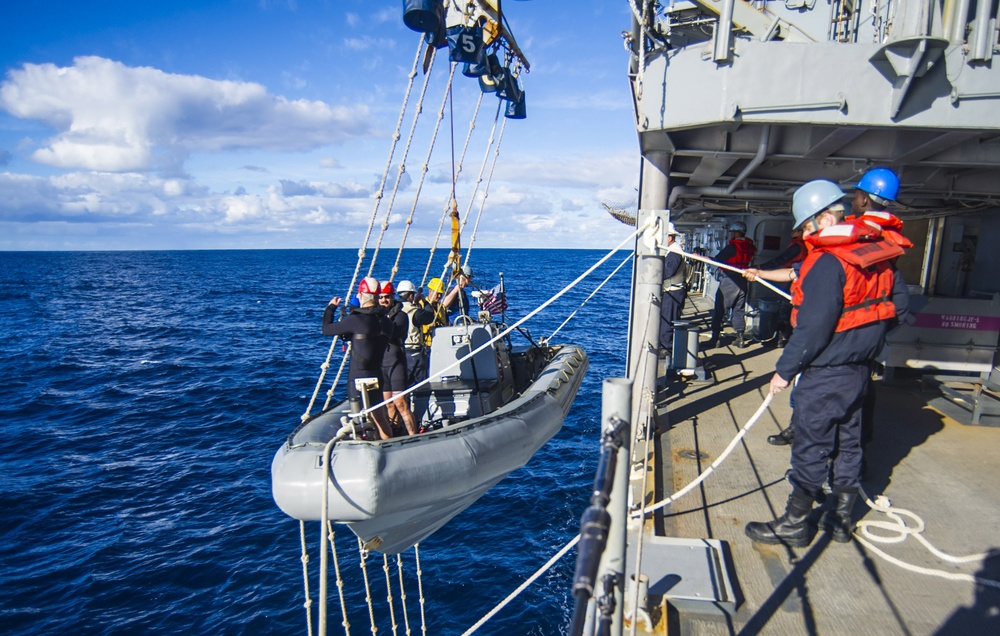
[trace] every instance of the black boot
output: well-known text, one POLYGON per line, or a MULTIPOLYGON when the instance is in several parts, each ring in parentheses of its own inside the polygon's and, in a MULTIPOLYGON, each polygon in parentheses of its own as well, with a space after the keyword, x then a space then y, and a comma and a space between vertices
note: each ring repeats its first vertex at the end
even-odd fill
POLYGON ((749 340, 743 332, 738 333, 736 338, 735 345, 738 348, 746 348, 749 344, 749 340))
POLYGON ((719 345, 720 334, 713 332, 712 336, 709 340, 705 342, 704 347, 705 350, 715 349, 719 345))
POLYGON ((794 428, 790 425, 778 434, 767 436, 767 442, 772 445, 781 446, 792 444, 794 437, 794 428))
POLYGON ((749 522, 745 529, 745 534, 755 542, 767 544, 777 544, 782 543, 794 547, 807 547, 813 539, 814 531, 808 521, 813 502, 813 498, 803 491, 795 488, 789 496, 785 514, 770 522, 749 522))
POLYGON ((825 512, 821 521, 825 531, 830 533, 832 540, 841 543, 847 543, 851 541, 854 525, 852 518, 852 511, 857 495, 857 488, 834 487, 833 509, 825 512))

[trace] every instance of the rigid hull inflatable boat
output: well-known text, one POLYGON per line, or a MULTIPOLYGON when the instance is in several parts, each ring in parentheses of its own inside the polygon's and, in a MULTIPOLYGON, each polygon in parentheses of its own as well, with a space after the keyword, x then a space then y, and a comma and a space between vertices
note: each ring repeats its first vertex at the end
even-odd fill
MULTIPOLYGON (((575 397, 589 362, 586 353, 578 346, 533 346, 514 351, 504 340, 484 346, 493 336, 494 324, 438 328, 430 358, 430 376, 441 376, 413 392, 414 411, 425 433, 381 441, 344 438, 333 443, 330 452, 330 481, 327 491, 327 519, 348 525, 370 549, 398 554, 428 536, 475 501, 510 472, 524 465, 559 429, 575 397)), ((346 400, 301 424, 278 451, 272 463, 272 488, 275 501, 286 514, 300 520, 322 520, 324 453, 329 442, 345 432, 349 405, 346 400)))

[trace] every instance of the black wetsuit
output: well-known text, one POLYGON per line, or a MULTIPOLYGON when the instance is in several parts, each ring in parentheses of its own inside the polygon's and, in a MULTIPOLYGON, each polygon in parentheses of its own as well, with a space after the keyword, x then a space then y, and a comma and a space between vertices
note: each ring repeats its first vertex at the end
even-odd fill
POLYGON ((388 335, 392 329, 391 323, 382 315, 378 307, 372 306, 354 309, 340 321, 333 320, 337 307, 329 304, 323 314, 322 333, 329 336, 339 336, 351 342, 351 353, 348 380, 348 395, 353 401, 361 398, 355 384, 357 378, 378 378, 380 391, 385 385, 382 373, 383 358, 388 344, 388 335))
POLYGON ((382 364, 382 372, 385 383, 382 390, 397 392, 405 390, 407 386, 407 357, 403 347, 409 328, 409 318, 402 310, 402 303, 396 301, 392 306, 386 309, 386 318, 391 324, 391 333, 387 345, 382 364))

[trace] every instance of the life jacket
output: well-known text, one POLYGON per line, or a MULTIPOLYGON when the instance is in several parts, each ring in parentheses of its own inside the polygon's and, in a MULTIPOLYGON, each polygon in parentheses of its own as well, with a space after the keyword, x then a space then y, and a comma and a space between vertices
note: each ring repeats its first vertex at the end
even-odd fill
POLYGON ((447 316, 447 310, 438 302, 433 304, 425 300, 421 300, 422 307, 431 309, 434 315, 434 320, 430 323, 421 327, 424 338, 424 345, 429 348, 432 344, 434 330, 439 326, 444 326, 449 324, 447 316))
POLYGON ((798 277, 791 286, 792 296, 791 322, 794 327, 797 323, 797 312, 803 301, 802 283, 811 268, 822 255, 828 253, 834 256, 841 262, 846 278, 843 290, 843 308, 834 332, 841 332, 870 323, 891 319, 895 316, 895 307, 892 301, 894 274, 892 260, 903 254, 903 249, 892 241, 882 238, 880 229, 870 224, 850 222, 828 227, 805 238, 811 250, 802 265, 798 277))
POLYGON ((756 252, 755 246, 752 240, 745 237, 730 240, 729 244, 734 246, 736 253, 726 261, 727 264, 741 268, 747 268, 751 263, 756 252))
POLYGON ((421 307, 411 302, 402 302, 402 311, 406 313, 409 319, 407 335, 405 339, 404 346, 411 349, 416 348, 422 348, 425 344, 424 327, 415 325, 413 319, 415 312, 421 307))
POLYGON ((903 222, 899 218, 887 211, 882 210, 880 211, 867 211, 859 216, 848 216, 845 220, 849 222, 865 222, 876 225, 880 228, 883 237, 895 243, 904 249, 908 249, 913 247, 913 243, 902 234, 903 222))

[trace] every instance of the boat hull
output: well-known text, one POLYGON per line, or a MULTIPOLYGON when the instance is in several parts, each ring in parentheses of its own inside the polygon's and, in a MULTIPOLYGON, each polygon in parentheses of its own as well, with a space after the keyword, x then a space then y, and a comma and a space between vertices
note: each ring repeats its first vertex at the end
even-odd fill
MULTIPOLYGON (((586 353, 577 346, 563 346, 523 394, 492 413, 431 432, 383 441, 340 441, 333 447, 330 463, 331 478, 327 496, 329 520, 347 524, 370 548, 389 553, 402 552, 444 525, 512 471, 526 464, 538 449, 559 431, 580 385, 588 364, 586 353)), ((309 443, 295 445, 289 441, 277 451, 272 464, 272 493, 278 506, 289 516, 302 520, 322 519, 323 454, 326 440, 315 434, 309 443)), ((324 431, 328 441, 339 427, 341 409, 334 408, 315 419, 315 429, 324 431)))

